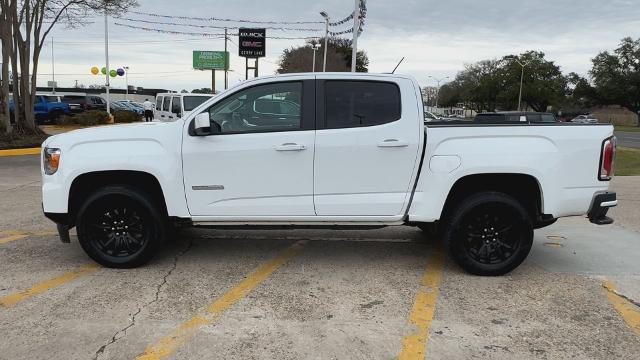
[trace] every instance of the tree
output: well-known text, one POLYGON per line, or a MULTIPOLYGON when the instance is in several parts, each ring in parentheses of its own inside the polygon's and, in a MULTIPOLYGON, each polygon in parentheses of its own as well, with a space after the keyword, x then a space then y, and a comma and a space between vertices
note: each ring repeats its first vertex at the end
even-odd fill
MULTIPOLYGON (((40 132, 35 125, 34 110, 38 65, 41 52, 48 35, 57 23, 65 23, 67 27, 73 27, 82 26, 87 18, 93 13, 115 13, 120 14, 126 11, 129 7, 138 5, 135 0, 0 0, 0 11, 2 15, 2 22, 0 34, 3 48, 3 61, 5 46, 7 50, 7 57, 11 59, 11 65, 14 76, 12 87, 15 109, 16 130, 20 133, 31 134, 40 132)), ((3 72, 3 87, 5 77, 3 72)))
POLYGON ((201 88, 197 89, 193 89, 192 92, 192 93, 201 94, 211 94, 212 92, 211 88, 201 88))
POLYGON ((600 53, 592 60, 593 66, 590 72, 594 84, 597 102, 603 105, 619 105, 624 106, 638 115, 638 126, 640 126, 640 39, 634 40, 629 37, 623 38, 617 49, 612 53, 605 51, 600 53))
MULTIPOLYGON (((308 72, 312 72, 313 52, 313 47, 314 41, 310 40, 305 45, 297 47, 293 47, 284 50, 279 62, 279 67, 276 73, 287 73, 308 72)), ((326 70, 334 72, 349 72, 351 68, 351 40, 336 38, 329 38, 328 45, 326 70)), ((365 51, 358 51, 356 59, 356 72, 367 72, 369 61, 365 51)), ((316 52, 316 71, 322 71, 324 51, 324 41, 320 41, 321 46, 316 52)))

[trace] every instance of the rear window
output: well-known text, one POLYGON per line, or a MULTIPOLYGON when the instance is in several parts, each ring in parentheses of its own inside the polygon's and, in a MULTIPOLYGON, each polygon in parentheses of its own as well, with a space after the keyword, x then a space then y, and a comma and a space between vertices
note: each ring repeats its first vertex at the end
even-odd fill
POLYGON ((511 121, 513 120, 518 121, 519 117, 516 116, 512 119, 506 118, 508 117, 502 114, 480 114, 475 117, 474 122, 481 123, 503 123, 507 121, 511 121))
POLYGON ((209 97, 201 96, 184 96, 183 98, 184 106, 184 110, 187 111, 191 111, 209 99, 209 97))
POLYGON ((379 125, 395 121, 401 118, 401 101, 399 88, 395 83, 366 81, 326 81, 325 86, 325 128, 342 128, 379 125))

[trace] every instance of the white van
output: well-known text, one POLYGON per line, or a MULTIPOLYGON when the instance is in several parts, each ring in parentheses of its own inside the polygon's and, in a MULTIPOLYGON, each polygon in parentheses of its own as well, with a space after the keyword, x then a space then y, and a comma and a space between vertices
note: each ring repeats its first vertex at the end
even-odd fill
POLYGON ((156 108, 154 112, 154 119, 161 121, 173 121, 184 116, 213 96, 214 95, 208 94, 180 93, 160 93, 156 95, 156 108))

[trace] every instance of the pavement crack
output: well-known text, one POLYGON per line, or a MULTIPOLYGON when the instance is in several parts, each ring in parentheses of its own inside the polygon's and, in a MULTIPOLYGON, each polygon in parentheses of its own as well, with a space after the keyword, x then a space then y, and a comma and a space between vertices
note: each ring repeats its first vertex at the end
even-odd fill
POLYGON ((614 288, 606 282, 602 285, 607 291, 621 298, 638 307, 640 307, 640 302, 637 301, 619 292, 614 288))
POLYGON ((177 267, 178 260, 191 249, 193 245, 193 241, 190 239, 188 245, 174 257, 172 265, 162 278, 162 281, 156 286, 156 290, 153 299, 145 303, 141 306, 131 315, 129 323, 124 327, 115 332, 108 342, 101 346, 94 354, 93 360, 98 360, 104 353, 107 348, 108 347, 126 336, 127 330, 136 325, 136 317, 146 308, 159 300, 159 296, 169 277, 177 267))

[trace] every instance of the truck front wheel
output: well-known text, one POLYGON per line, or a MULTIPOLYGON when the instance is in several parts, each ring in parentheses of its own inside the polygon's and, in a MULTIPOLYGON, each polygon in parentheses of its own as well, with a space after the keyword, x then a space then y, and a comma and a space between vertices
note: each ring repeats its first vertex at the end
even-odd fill
POLYGON ((533 240, 533 227, 529 215, 524 207, 514 198, 503 193, 493 192, 483 192, 472 195, 459 203, 446 223, 445 230, 443 235, 445 244, 455 262, 466 271, 473 274, 487 276, 494 276, 506 274, 514 269, 524 261, 530 251, 533 240))
POLYGON ((77 220, 77 231, 80 244, 86 253, 94 260, 104 266, 114 268, 133 268, 144 264, 151 259, 164 239, 166 230, 164 218, 158 211, 148 195, 136 188, 124 186, 107 186, 96 191, 87 199, 80 209, 77 220))

